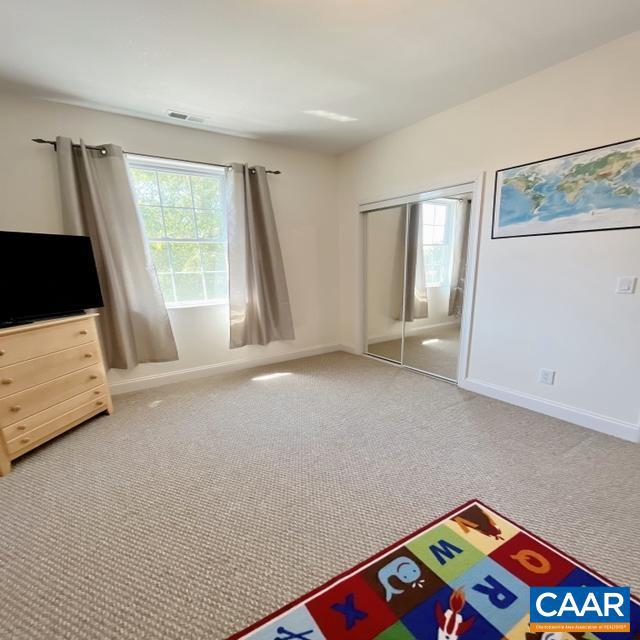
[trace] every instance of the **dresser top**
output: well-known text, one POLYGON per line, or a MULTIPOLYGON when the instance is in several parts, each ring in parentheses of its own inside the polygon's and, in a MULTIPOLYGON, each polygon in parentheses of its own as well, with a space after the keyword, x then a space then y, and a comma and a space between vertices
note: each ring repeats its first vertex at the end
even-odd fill
POLYGON ((18 333, 20 333, 37 330, 41 328, 71 323, 91 318, 97 317, 99 313, 85 313, 87 314, 76 315, 35 322, 8 327, 0 330, 0 337, 18 333))

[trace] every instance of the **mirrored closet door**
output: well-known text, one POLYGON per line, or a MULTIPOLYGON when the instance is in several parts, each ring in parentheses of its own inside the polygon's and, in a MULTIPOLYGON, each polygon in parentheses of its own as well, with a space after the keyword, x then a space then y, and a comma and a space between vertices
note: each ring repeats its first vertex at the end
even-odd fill
POLYGON ((470 216, 471 193, 463 192, 452 196, 424 199, 393 207, 365 211, 365 253, 366 353, 451 381, 457 381, 461 320, 463 310, 470 216))
POLYGON ((398 363, 402 363, 403 301, 403 290, 405 263, 406 206, 376 210, 368 212, 366 223, 366 290, 367 306, 366 319, 367 353, 398 363))

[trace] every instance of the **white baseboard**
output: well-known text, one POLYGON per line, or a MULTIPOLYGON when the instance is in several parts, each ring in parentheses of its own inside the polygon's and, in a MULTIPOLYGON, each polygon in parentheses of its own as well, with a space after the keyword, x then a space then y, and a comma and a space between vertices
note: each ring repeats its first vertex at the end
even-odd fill
POLYGON ((349 349, 338 344, 332 344, 307 348, 292 352, 263 357, 222 362, 144 376, 116 382, 110 384, 110 392, 114 395, 156 387, 177 382, 263 366, 311 356, 324 354, 349 349))
POLYGON ((339 344, 341 345, 337 345, 337 351, 341 351, 355 355, 363 355, 363 353, 362 349, 359 349, 353 346, 344 344, 339 344))
POLYGON ((563 420, 568 422, 635 443, 640 442, 640 424, 635 424, 591 412, 571 406, 485 382, 475 379, 468 378, 459 382, 459 386, 464 389, 563 420))
POLYGON ((449 320, 429 325, 425 325, 414 327, 409 322, 405 327, 405 334, 409 336, 419 335, 425 331, 446 327, 457 325, 460 325, 460 319, 455 319, 453 320, 449 320))
MULTIPOLYGON (((457 325, 460 325, 460 319, 455 320, 446 321, 429 325, 422 325, 418 327, 412 327, 409 322, 405 327, 405 335, 410 336, 419 335, 428 330, 457 325)), ((401 333, 396 336, 392 335, 375 336, 368 339, 368 344, 374 344, 388 341, 401 339, 401 333)))

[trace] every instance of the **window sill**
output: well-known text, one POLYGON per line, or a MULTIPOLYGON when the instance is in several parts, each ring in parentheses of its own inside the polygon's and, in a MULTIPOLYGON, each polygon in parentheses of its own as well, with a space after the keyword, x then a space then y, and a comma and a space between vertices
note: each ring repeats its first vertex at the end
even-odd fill
POLYGON ((206 301, 198 302, 176 303, 167 303, 166 308, 170 310, 177 309, 183 309, 205 307, 228 306, 228 300, 222 300, 220 301, 206 301))

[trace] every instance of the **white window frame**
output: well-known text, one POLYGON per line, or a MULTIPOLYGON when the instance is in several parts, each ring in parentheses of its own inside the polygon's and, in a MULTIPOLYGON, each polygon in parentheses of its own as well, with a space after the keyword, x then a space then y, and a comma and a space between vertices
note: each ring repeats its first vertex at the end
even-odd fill
MULTIPOLYGON (((224 224, 225 230, 227 229, 226 192, 225 169, 217 166, 132 154, 126 154, 128 167, 138 169, 159 172, 164 171, 168 173, 196 176, 221 178, 222 191, 220 195, 223 206, 224 224)), ((229 304, 228 295, 227 298, 186 301, 165 301, 166 308, 178 308, 209 307, 229 304)), ((196 229, 196 237, 187 239, 166 237, 158 238, 147 237, 145 229, 145 240, 148 244, 154 242, 210 244, 220 244, 220 241, 197 238, 197 218, 194 214, 196 229)), ((159 206, 165 213, 159 184, 158 191, 160 199, 160 205, 148 205, 151 206, 159 206)), ((175 294, 175 284, 173 266, 171 263, 172 280, 175 294)), ((202 269, 203 289, 206 293, 206 285, 204 281, 204 269, 202 269)), ((191 210, 195 213, 196 209, 192 194, 192 205, 191 210)), ((223 243, 227 248, 228 246, 226 234, 223 243)), ((228 260, 227 258, 226 273, 228 279, 228 260)), ((169 250, 169 259, 171 262, 171 254, 169 250)), ((168 206, 165 208, 177 208, 168 206)), ((206 272, 210 273, 221 273, 219 272, 206 272)), ((129 179, 133 182, 131 175, 129 179)))

